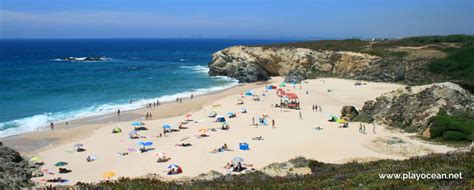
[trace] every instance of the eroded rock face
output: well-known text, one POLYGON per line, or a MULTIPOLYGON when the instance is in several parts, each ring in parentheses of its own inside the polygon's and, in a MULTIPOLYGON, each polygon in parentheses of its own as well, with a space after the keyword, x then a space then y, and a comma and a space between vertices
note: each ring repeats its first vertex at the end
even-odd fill
POLYGON ((341 118, 349 118, 347 119, 351 120, 359 115, 359 113, 357 109, 353 106, 343 106, 341 110, 341 118))
POLYGON ((422 65, 415 61, 413 62, 404 62, 389 60, 384 60, 377 56, 361 53, 338 51, 318 51, 302 48, 269 48, 257 47, 233 46, 217 52, 213 54, 213 59, 209 64, 209 74, 212 76, 226 76, 237 79, 241 82, 251 82, 268 80, 272 76, 285 76, 285 81, 290 82, 297 82, 309 78, 315 78, 321 76, 330 76, 353 79, 377 81, 388 81, 393 82, 406 80, 415 82, 420 81, 425 81, 430 76, 417 69, 422 65))
MULTIPOLYGON (((404 88, 391 92, 382 95, 373 100, 365 102, 362 111, 370 116, 377 121, 392 126, 398 126, 402 128, 411 127, 417 129, 420 133, 430 127, 431 122, 430 118, 436 115, 442 109, 446 110, 449 113, 458 110, 472 112, 474 108, 473 97, 470 93, 454 83, 446 82, 444 83, 436 83, 429 85, 419 86, 404 88)), ((425 135, 429 135, 427 132, 425 135)))
POLYGON ((0 189, 19 189, 23 187, 31 185, 31 181, 30 180, 34 173, 36 173, 39 171, 37 166, 23 159, 19 153, 12 149, 4 146, 0 146, 0 189))

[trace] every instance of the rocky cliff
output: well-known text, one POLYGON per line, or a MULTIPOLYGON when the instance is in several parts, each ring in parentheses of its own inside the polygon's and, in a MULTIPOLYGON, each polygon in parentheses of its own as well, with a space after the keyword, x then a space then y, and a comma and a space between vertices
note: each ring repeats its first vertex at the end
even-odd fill
POLYGON ((25 160, 19 153, 12 149, 4 146, 0 146, 0 189, 19 189, 22 187, 31 186, 31 180, 30 182, 31 177, 36 174, 41 173, 38 168, 38 166, 25 160))
MULTIPOLYGON (((406 88, 383 94, 374 100, 366 101, 362 109, 362 113, 369 115, 376 121, 392 126, 397 126, 403 128, 410 127, 410 128, 418 131, 422 131, 430 128, 433 117, 442 109, 450 113, 455 111, 474 112, 474 106, 473 97, 470 93, 454 83, 447 82, 443 83, 436 83, 429 85, 409 87, 408 85, 406 88)), ((430 137, 428 133, 426 137, 430 137)))
POLYGON ((387 59, 363 53, 340 51, 314 50, 303 48, 277 47, 279 48, 237 46, 233 46, 214 53, 212 61, 209 64, 209 74, 212 76, 226 76, 237 79, 241 82, 252 82, 268 80, 272 76, 284 76, 287 82, 297 82, 309 78, 315 78, 321 76, 329 76, 362 80, 395 82, 400 81, 404 81, 409 84, 417 84, 423 81, 430 81, 433 76, 428 73, 424 73, 420 68, 422 63, 415 61, 406 62, 401 60, 387 59))

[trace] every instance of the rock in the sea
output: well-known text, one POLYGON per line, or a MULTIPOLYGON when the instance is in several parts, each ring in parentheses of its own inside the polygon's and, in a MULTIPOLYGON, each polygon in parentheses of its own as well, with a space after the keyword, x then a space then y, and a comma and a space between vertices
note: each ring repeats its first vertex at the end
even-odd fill
POLYGON ((40 172, 36 165, 29 162, 22 157, 19 153, 12 149, 4 146, 0 146, 0 189, 19 189, 23 187, 31 186, 31 182, 30 180, 33 174, 40 172))
POLYGON ((325 77, 329 76, 362 80, 394 82, 399 81, 404 81, 409 84, 431 81, 431 75, 420 68, 424 65, 415 61, 406 62, 398 60, 385 60, 380 57, 362 53, 339 51, 315 50, 300 48, 283 47, 279 48, 233 46, 214 53, 212 61, 209 64, 209 74, 212 76, 226 76, 237 79, 241 82, 251 82, 268 80, 272 76, 285 76, 285 81, 290 82, 299 82, 308 78, 325 77))
POLYGON ((430 127, 432 121, 432 117, 436 116, 438 112, 442 109, 450 113, 458 110, 468 112, 472 112, 474 108, 473 97, 468 91, 453 83, 447 82, 442 83, 435 83, 430 85, 418 86, 413 86, 410 88, 402 88, 392 92, 386 93, 378 97, 374 100, 366 101, 362 109, 362 112, 369 115, 378 122, 380 122, 392 126, 397 126, 403 128, 409 127, 418 131, 421 132, 425 131, 424 135, 427 139, 430 134, 424 130, 430 127))
POLYGON ((349 118, 347 119, 351 120, 359 115, 359 111, 353 106, 343 106, 341 110, 341 118, 349 118))

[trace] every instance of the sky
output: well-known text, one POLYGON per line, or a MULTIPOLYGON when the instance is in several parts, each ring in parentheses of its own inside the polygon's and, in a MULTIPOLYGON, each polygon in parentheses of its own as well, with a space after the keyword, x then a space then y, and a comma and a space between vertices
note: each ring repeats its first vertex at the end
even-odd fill
POLYGON ((394 38, 422 35, 474 34, 474 0, 307 0, 131 0, 127 1, 123 0, 0 0, 0 38, 4 39, 17 38, 201 38, 284 38, 288 37, 309 38, 345 38, 360 37, 369 38, 373 37, 394 38))

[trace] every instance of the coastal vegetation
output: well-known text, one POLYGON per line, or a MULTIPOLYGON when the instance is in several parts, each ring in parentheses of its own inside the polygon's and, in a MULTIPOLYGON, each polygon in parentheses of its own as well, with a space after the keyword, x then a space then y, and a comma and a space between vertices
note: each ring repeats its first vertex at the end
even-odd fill
POLYGON ((450 115, 449 116, 445 110, 441 110, 434 119, 432 123, 432 127, 430 129, 432 139, 441 139, 447 141, 470 141, 474 140, 474 114, 469 112, 465 112, 459 111, 455 112, 450 115))
POLYGON ((439 189, 454 189, 458 188, 462 189, 471 188, 474 183, 474 169, 472 163, 473 151, 466 152, 460 152, 444 154, 435 154, 419 157, 415 157, 405 160, 382 160, 363 163, 329 164, 311 160, 294 159, 292 162, 304 163, 311 169, 311 174, 305 175, 292 175, 281 177, 272 177, 267 175, 260 171, 251 172, 246 174, 226 176, 219 177, 212 180, 199 180, 184 182, 168 182, 157 179, 143 178, 129 179, 131 178, 122 178, 116 181, 109 181, 96 184, 90 184, 80 183, 75 186, 79 189, 211 189, 307 189, 340 188, 347 189, 351 188, 370 189, 430 189, 434 188, 439 189), (380 179, 379 174, 408 174, 406 173, 419 174, 425 173, 430 174, 462 174, 462 179, 422 179, 418 180, 414 179, 380 179))

